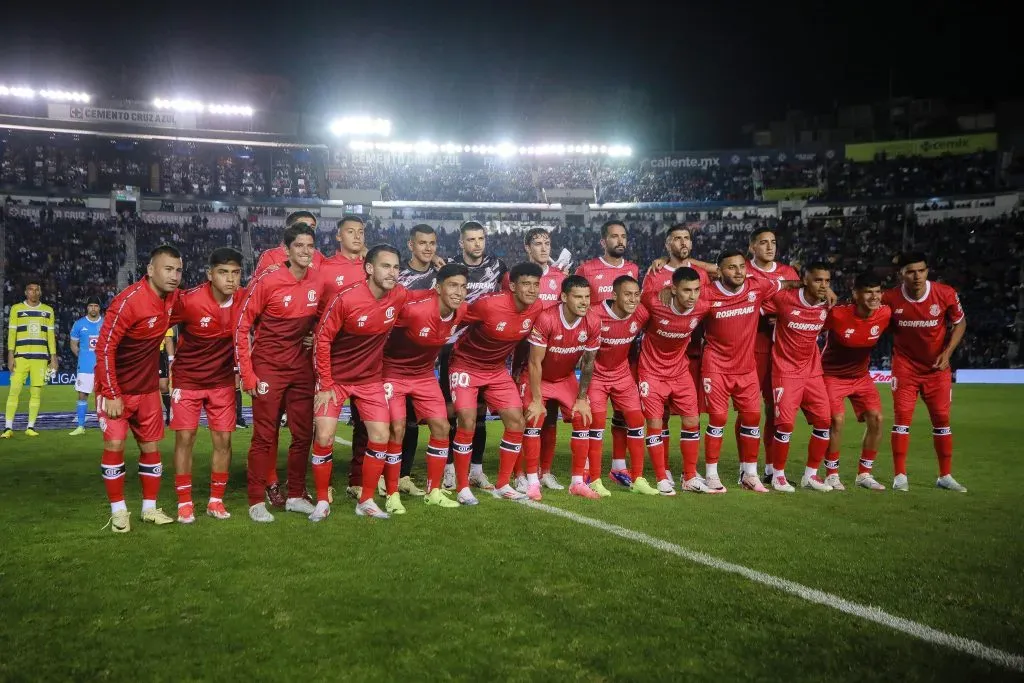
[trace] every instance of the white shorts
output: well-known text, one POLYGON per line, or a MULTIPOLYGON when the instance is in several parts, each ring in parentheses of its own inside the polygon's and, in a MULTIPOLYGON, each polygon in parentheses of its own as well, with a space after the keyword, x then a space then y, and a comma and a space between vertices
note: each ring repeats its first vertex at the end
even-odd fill
POLYGON ((92 394, 94 389, 94 374, 92 373, 84 374, 86 373, 78 373, 76 376, 75 387, 78 392, 89 394, 92 394))

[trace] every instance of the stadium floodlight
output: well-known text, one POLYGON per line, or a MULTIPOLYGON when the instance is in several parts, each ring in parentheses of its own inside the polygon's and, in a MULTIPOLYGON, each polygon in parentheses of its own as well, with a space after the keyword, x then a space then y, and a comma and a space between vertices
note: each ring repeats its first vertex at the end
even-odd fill
POLYGON ((33 99, 36 93, 32 88, 25 86, 8 86, 0 85, 0 96, 14 97, 24 99, 33 99))
POLYGON ((247 105, 211 104, 206 106, 208 113, 221 115, 251 117, 255 114, 252 107, 247 105))
POLYGON ((43 98, 55 102, 66 102, 89 103, 91 100, 91 95, 83 92, 47 89, 38 91, 38 95, 43 98))
POLYGON ((368 136, 387 137, 391 135, 392 124, 390 120, 365 116, 350 116, 334 119, 330 124, 329 129, 336 136, 368 136))
POLYGON ((608 156, 617 157, 627 157, 632 155, 632 151, 629 146, 613 145, 608 148, 608 156))

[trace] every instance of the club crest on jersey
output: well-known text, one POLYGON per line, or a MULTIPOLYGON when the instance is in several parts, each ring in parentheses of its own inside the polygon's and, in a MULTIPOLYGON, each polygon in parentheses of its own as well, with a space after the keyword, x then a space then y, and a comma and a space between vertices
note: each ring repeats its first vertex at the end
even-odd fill
POLYGON ((747 293, 747 298, 749 302, 753 302, 756 300, 757 296, 755 292, 752 291, 747 293))
POLYGON ((872 326, 870 330, 870 335, 872 336, 876 336, 878 335, 880 330, 878 325, 872 326))
POLYGON ((638 330, 638 326, 636 322, 634 321, 630 323, 629 330, 631 334, 635 334, 638 330))
POLYGON ((929 309, 929 314, 932 316, 938 316, 940 312, 940 307, 936 304, 932 304, 929 309))
POLYGON ((266 395, 269 391, 269 386, 267 382, 263 381, 258 383, 256 388, 258 395, 266 395))
POLYGON ((827 314, 825 310, 821 310, 819 314, 819 317, 821 321, 825 321, 826 320, 827 314))
POLYGON ((578 336, 578 341, 581 343, 586 342, 588 337, 587 333, 585 331, 581 331, 578 336))
POLYGON ((395 313, 395 309, 393 306, 389 306, 386 310, 385 313, 385 317, 389 320, 393 318, 395 313))
POLYGON ((212 316, 203 316, 200 320, 200 328, 207 328, 212 320, 212 316))
POLYGON ((549 288, 554 290, 557 286, 555 281, 553 280, 549 280, 549 288))
POLYGON ((181 398, 181 389, 174 389, 171 393, 171 398, 174 403, 179 403, 181 398))
POLYGON ((522 329, 527 330, 525 329, 529 329, 532 323, 532 319, 526 318, 522 323, 522 329))
POLYGON ((158 318, 157 316, 153 316, 155 317, 151 317, 148 321, 148 327, 153 329, 158 318))
POLYGON ((285 295, 283 298, 283 304, 286 308, 290 303, 293 297, 291 295, 285 295))
POLYGON ((310 302, 315 302, 317 298, 317 294, 315 289, 310 289, 307 293, 307 297, 310 302))
POLYGON ((699 321, 695 318, 690 321, 690 328, 691 330, 695 328, 696 328, 699 323, 699 321))

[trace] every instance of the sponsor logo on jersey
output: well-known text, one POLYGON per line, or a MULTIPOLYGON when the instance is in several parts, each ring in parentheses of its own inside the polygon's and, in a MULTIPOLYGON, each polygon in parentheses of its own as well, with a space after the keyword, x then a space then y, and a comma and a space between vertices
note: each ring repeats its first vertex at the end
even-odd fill
POLYGON ((157 320, 158 320, 158 316, 153 316, 155 317, 151 317, 148 321, 148 327, 150 328, 154 328, 157 320))
POLYGON ((788 328, 800 331, 820 331, 823 326, 819 323, 802 323, 791 321, 787 325, 788 328))
POLYGON ((200 328, 207 328, 212 320, 212 316, 203 316, 200 320, 200 328))
POLYGON ((285 295, 283 298, 283 304, 286 308, 290 303, 292 299, 292 295, 285 295))
POLYGON ((497 332, 501 332, 505 330, 507 323, 506 321, 501 321, 496 324, 495 329, 497 332))
POLYGON ((928 328, 937 327, 940 322, 937 318, 930 320, 898 320, 898 326, 902 328, 928 328))
POLYGON ((423 327, 419 332, 419 337, 428 337, 430 332, 430 328, 428 327, 423 327))
POLYGON ((357 327, 364 327, 368 319, 368 315, 361 315, 357 320, 357 327))
POLYGON ((752 314, 756 311, 754 306, 749 306, 747 307, 740 308, 724 311, 720 311, 715 314, 715 319, 720 319, 729 318, 752 314))

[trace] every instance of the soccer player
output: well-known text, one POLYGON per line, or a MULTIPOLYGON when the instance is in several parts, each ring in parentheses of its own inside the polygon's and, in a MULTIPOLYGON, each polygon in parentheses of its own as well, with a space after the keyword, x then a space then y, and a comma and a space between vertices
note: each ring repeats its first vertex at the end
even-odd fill
POLYGON ((212 443, 210 495, 206 510, 208 515, 217 519, 228 519, 230 515, 225 508, 223 500, 228 478, 231 454, 231 434, 235 427, 234 402, 235 383, 233 334, 239 302, 246 294, 239 290, 243 261, 242 254, 233 248, 223 247, 211 252, 207 269, 207 283, 182 293, 172 311, 171 324, 181 325, 180 341, 173 367, 173 413, 170 427, 175 433, 174 463, 179 523, 190 524, 195 521, 192 493, 192 471, 193 451, 201 411, 205 411, 212 443))
POLYGON ((520 381, 523 391, 523 403, 526 428, 523 443, 527 482, 526 495, 532 500, 540 500, 542 496, 540 487, 541 429, 546 419, 547 404, 553 401, 572 421, 572 435, 570 444, 572 459, 570 494, 590 498, 611 496, 600 480, 600 470, 595 475, 594 482, 589 487, 583 479, 589 455, 589 429, 592 420, 588 393, 593 374, 595 356, 600 346, 601 321, 597 314, 590 313, 590 285, 582 276, 574 275, 564 279, 561 286, 561 305, 546 307, 535 321, 528 339, 531 347, 527 369, 520 381), (575 368, 580 363, 580 380, 575 379, 575 368))
POLYGON ((801 482, 801 487, 823 492, 830 492, 833 488, 821 480, 818 470, 829 446, 830 407, 817 340, 828 316, 826 305, 829 297, 831 277, 829 266, 822 262, 813 262, 804 267, 803 288, 784 291, 762 305, 763 313, 775 315, 774 340, 772 348, 771 370, 775 431, 773 443, 769 453, 773 463, 773 489, 791 494, 795 489, 785 478, 785 469, 797 410, 802 409, 812 428, 806 467, 801 482))
POLYGON ((158 525, 171 524, 175 520, 156 507, 162 470, 159 442, 164 434, 158 379, 159 345, 168 327, 172 311, 177 302, 182 271, 182 262, 179 251, 170 245, 161 245, 151 252, 146 277, 126 288, 112 300, 105 315, 96 348, 96 368, 97 414, 104 444, 101 469, 111 509, 110 525, 114 533, 130 532, 130 516, 124 497, 125 457, 125 441, 130 428, 140 449, 139 472, 143 498, 141 519, 158 525))
POLYGON ((176 327, 172 326, 166 332, 160 346, 160 361, 158 369, 159 386, 164 412, 165 425, 169 425, 171 416, 170 385, 171 364, 174 362, 177 339, 176 327))
POLYGON ((368 252, 364 268, 366 279, 341 290, 326 307, 316 327, 314 338, 314 363, 318 391, 314 399, 315 435, 312 464, 317 493, 317 506, 308 519, 316 523, 330 515, 328 492, 333 464, 333 448, 340 408, 346 399, 359 406, 368 437, 367 449, 361 464, 363 485, 355 511, 357 515, 386 519, 392 514, 406 514, 397 489, 401 452, 401 444, 389 442, 390 412, 382 378, 383 350, 389 334, 409 293, 398 284, 399 252, 389 245, 377 245, 368 252), (378 481, 383 473, 387 483, 386 513, 379 508, 373 498, 375 487, 369 483, 378 481))
POLYGON ((718 258, 719 278, 708 287, 707 300, 711 309, 704 319, 705 338, 702 356, 701 389, 704 393, 709 417, 705 441, 706 484, 711 493, 725 493, 718 472, 718 461, 720 456, 730 397, 738 414, 737 443, 741 464, 740 483, 743 488, 761 493, 768 492, 756 474, 760 436, 761 397, 753 350, 761 306, 780 291, 801 286, 801 280, 789 281, 747 278, 747 263, 743 253, 737 250, 726 250, 718 258))
POLYGON ((701 297, 701 283, 698 271, 687 266, 674 269, 671 287, 656 291, 650 290, 643 295, 642 303, 648 312, 641 344, 637 374, 640 398, 647 428, 647 444, 657 480, 657 493, 674 497, 675 489, 667 474, 667 445, 661 441, 665 408, 683 417, 680 447, 683 460, 682 490, 693 492, 714 492, 698 477, 696 468, 699 452, 699 411, 696 391, 687 364, 687 349, 691 336, 709 309, 708 305, 701 297))
MULTIPOLYGON (((639 270, 636 264, 624 258, 628 242, 627 231, 624 222, 615 219, 604 222, 601 228, 601 245, 604 251, 603 255, 580 264, 575 273, 587 279, 591 287, 591 300, 595 306, 613 297, 613 281, 621 275, 628 275, 639 281, 639 270)), ((616 411, 612 420, 613 450, 612 477, 622 485, 629 487, 632 482, 629 478, 625 465, 627 429, 624 417, 616 411)), ((598 477, 599 473, 592 475, 598 477)))
POLYGON ((849 398, 858 421, 866 423, 855 485, 872 490, 884 490, 884 486, 871 475, 881 437, 882 412, 879 393, 869 372, 870 353, 889 325, 893 309, 882 303, 881 279, 868 271, 857 275, 854 283, 852 303, 833 307, 826 322, 826 341, 822 356, 822 365, 831 406, 831 422, 829 454, 824 462, 828 473, 824 481, 836 490, 846 490, 839 477, 839 455, 845 418, 844 401, 849 398))
MULTIPOLYGON (((465 301, 468 270, 461 264, 452 263, 444 265, 436 274, 436 286, 425 295, 421 292, 409 294, 418 300, 408 302, 401 310, 384 348, 383 375, 385 394, 390 396, 389 402, 391 442, 406 444, 404 430, 418 430, 417 419, 425 421, 430 431, 427 454, 426 504, 440 507, 458 507, 458 503, 447 498, 441 486, 448 455, 450 426, 444 398, 433 370, 439 353, 463 319, 467 308, 465 301), (411 420, 407 412, 410 405, 414 416, 411 420)), ((402 490, 401 482, 408 474, 399 479, 398 492, 416 493, 402 490)), ((403 453, 402 468, 406 461, 403 453)))
POLYGON ((305 489, 308 458, 312 441, 314 380, 312 356, 305 342, 316 323, 318 306, 322 295, 322 279, 310 268, 315 250, 315 231, 306 224, 298 223, 284 230, 284 241, 289 255, 284 264, 266 269, 250 283, 234 331, 235 361, 241 376, 244 390, 253 397, 253 433, 248 454, 248 482, 249 516, 254 522, 267 523, 274 519, 264 503, 268 476, 276 459, 276 446, 282 415, 287 411, 289 428, 292 437, 288 455, 288 494, 284 509, 309 515, 315 510, 305 489), (254 332, 254 342, 249 341, 250 330, 254 332))
MULTIPOLYGON (((272 265, 282 265, 290 259, 287 245, 283 244, 279 246, 265 250, 260 256, 253 274, 253 280, 272 265)), ((296 224, 307 225, 315 231, 318 223, 317 217, 309 211, 300 210, 290 213, 285 220, 285 230, 296 224)), ((319 268, 324 259, 320 251, 315 249, 310 267, 315 270, 319 268)))
POLYGON ((898 262, 902 285, 884 292, 883 300, 892 310, 893 341, 892 382, 894 417, 891 439, 894 462, 894 490, 910 490, 906 470, 906 459, 909 446, 911 420, 918 394, 924 399, 933 427, 933 443, 939 465, 938 487, 958 492, 967 492, 951 475, 952 441, 950 414, 952 396, 950 358, 962 339, 966 330, 965 315, 956 291, 947 285, 927 280, 929 271, 926 257, 922 252, 903 253, 898 262), (952 326, 947 336, 947 325, 952 326))
POLYGON ((316 268, 324 283, 324 302, 329 302, 337 292, 348 286, 365 279, 363 255, 365 251, 365 222, 359 215, 346 215, 337 222, 337 231, 336 235, 337 249, 334 255, 328 258, 324 258, 316 268))
POLYGON ((55 372, 58 365, 55 332, 56 319, 53 308, 41 302, 41 283, 37 280, 28 280, 24 291, 26 300, 11 306, 8 324, 7 353, 7 364, 10 371, 10 390, 6 404, 5 429, 0 438, 11 438, 13 434, 13 424, 21 392, 26 380, 30 381, 30 392, 26 435, 32 437, 39 436, 34 427, 40 409, 42 389, 47 374, 55 372))
MULTIPOLYGON (((466 302, 471 305, 483 296, 500 291, 503 278, 508 271, 506 264, 499 258, 486 254, 486 231, 481 223, 472 220, 464 222, 460 228, 460 242, 461 254, 451 261, 467 266, 469 274, 466 302)), ((483 459, 486 446, 486 404, 480 402, 472 444, 472 458, 470 470, 470 483, 478 488, 490 491, 494 488, 483 472, 483 459)), ((439 359, 439 380, 447 401, 453 405, 450 384, 447 379, 451 373, 449 366, 453 344, 442 349, 439 359)), ((453 489, 457 483, 454 464, 450 464, 445 470, 445 488, 453 489)), ((453 430, 450 438, 456 437, 453 430)))
MULTIPOLYGON (((659 494, 642 475, 644 456, 645 422, 636 380, 629 363, 630 349, 647 322, 648 310, 640 304, 642 290, 636 279, 629 275, 621 275, 613 283, 614 298, 603 301, 593 307, 601 322, 601 345, 596 355, 594 374, 588 394, 592 415, 592 424, 589 434, 589 472, 602 473, 603 437, 609 399, 613 408, 623 415, 627 430, 626 447, 629 454, 629 470, 625 473, 631 482, 630 491, 651 495, 659 494)), ((619 463, 619 470, 625 470, 625 461, 619 463)))
POLYGON ((499 450, 499 472, 493 496, 510 500, 519 500, 526 497, 510 486, 510 478, 522 444, 524 421, 521 398, 511 377, 506 369, 506 359, 520 341, 530 334, 533 323, 544 308, 537 298, 542 271, 539 265, 521 262, 511 269, 509 290, 479 299, 470 305, 465 321, 470 324, 466 332, 459 337, 452 352, 448 378, 457 418, 457 430, 452 445, 454 451, 459 503, 474 504, 475 498, 469 488, 470 479, 468 469, 474 434, 478 421, 478 406, 480 398, 493 410, 497 411, 504 425, 504 431, 499 450))
POLYGON ((75 385, 78 393, 76 418, 77 426, 69 435, 75 436, 84 434, 89 395, 94 392, 94 371, 96 360, 95 350, 102 322, 100 300, 96 297, 89 297, 86 307, 86 316, 76 321, 72 327, 69 343, 72 352, 78 360, 75 385))
MULTIPOLYGON (((771 315, 761 315, 759 322, 754 346, 755 364, 762 398, 764 405, 764 421, 763 438, 766 456, 765 473, 762 481, 766 486, 773 481, 773 467, 770 453, 773 443, 775 431, 773 397, 773 384, 771 376, 771 358, 773 337, 774 319, 771 315)), ((768 281, 786 280, 791 281, 800 281, 799 273, 792 267, 776 261, 777 251, 777 237, 771 229, 765 227, 753 231, 750 236, 748 248, 751 257, 747 261, 747 277, 768 281)))

